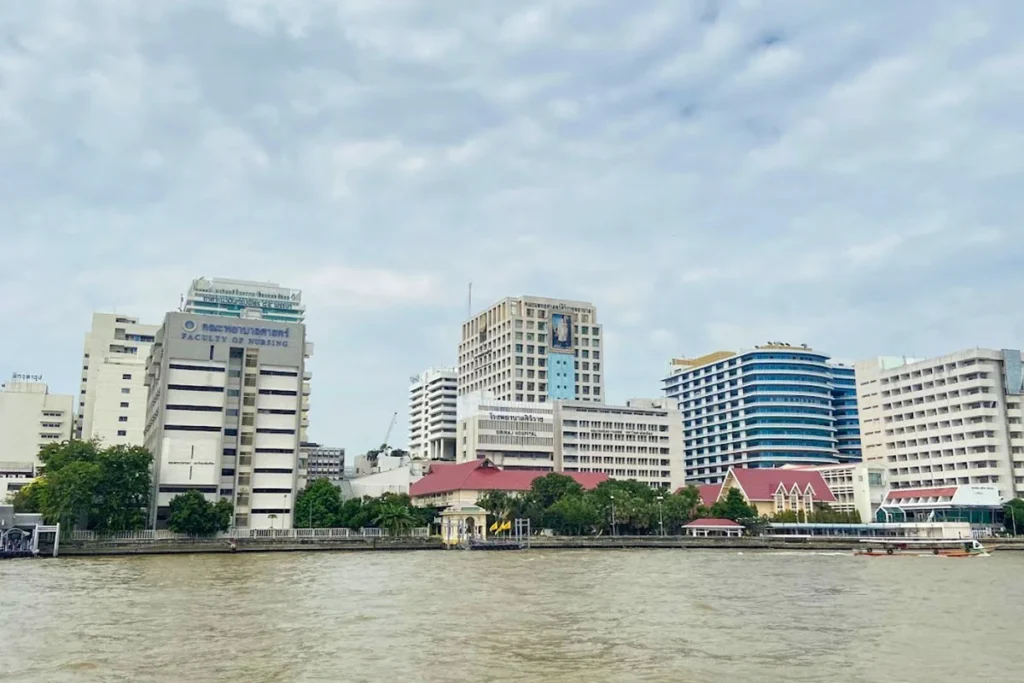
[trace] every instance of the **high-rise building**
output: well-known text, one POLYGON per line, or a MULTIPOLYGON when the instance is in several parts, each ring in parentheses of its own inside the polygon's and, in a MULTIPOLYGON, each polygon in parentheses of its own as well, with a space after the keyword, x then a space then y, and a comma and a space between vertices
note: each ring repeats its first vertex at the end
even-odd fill
POLYGON ((453 368, 432 369, 410 378, 409 399, 409 453, 413 459, 436 460, 455 460, 457 381, 457 371, 453 368))
POLYGON ((193 281, 183 304, 183 311, 195 314, 247 319, 258 319, 271 321, 300 323, 304 322, 305 308, 301 301, 301 291, 282 287, 275 283, 215 278, 211 279, 200 278, 193 281))
POLYGON ((146 410, 145 367, 159 325, 140 324, 136 318, 120 314, 94 313, 91 330, 85 335, 76 435, 82 440, 98 439, 102 446, 143 444, 146 410))
POLYGON ((684 484, 682 420, 672 399, 630 399, 624 406, 597 404, 591 401, 556 400, 547 403, 504 401, 495 399, 485 391, 460 397, 457 447, 459 462, 485 458, 505 470, 536 470, 571 473, 603 473, 612 478, 637 480, 653 487, 674 490, 684 484))
POLYGON ((1024 375, 1020 350, 971 349, 929 359, 873 358, 856 364, 856 378, 865 460, 886 465, 888 483, 905 499, 911 494, 906 489, 924 489, 915 499, 937 500, 955 487, 980 491, 994 487, 1002 501, 1024 494, 1024 415, 1024 375))
POLYGON ((828 356, 805 346, 771 343, 740 352, 722 351, 696 358, 672 360, 671 374, 663 380, 663 392, 680 403, 686 452, 686 481, 712 484, 722 482, 731 467, 772 468, 789 464, 822 465, 859 461, 859 432, 856 402, 850 395, 849 368, 831 362, 828 356))
POLYGON ((47 386, 38 375, 14 374, 10 380, 0 385, 0 460, 7 464, 4 469, 12 469, 15 464, 39 464, 38 455, 40 449, 50 444, 65 441, 72 437, 74 426, 74 396, 50 394, 47 386))
POLYGON ((301 449, 306 458, 306 480, 310 482, 320 479, 326 479, 336 484, 344 478, 345 470, 345 448, 329 447, 314 443, 303 443, 301 449))
POLYGON ((171 498, 194 489, 211 501, 224 497, 234 504, 234 526, 241 528, 290 528, 296 491, 301 478, 299 459, 307 425, 309 385, 304 363, 313 351, 305 339, 305 327, 300 323, 236 320, 174 312, 167 314, 154 342, 147 367, 146 384, 149 389, 144 443, 154 457, 153 525, 165 523, 171 498))
POLYGON ((463 324, 458 357, 458 392, 460 396, 479 391, 490 391, 496 399, 529 403, 542 403, 554 400, 576 400, 602 402, 604 398, 603 339, 595 307, 591 303, 527 296, 504 298, 463 324))

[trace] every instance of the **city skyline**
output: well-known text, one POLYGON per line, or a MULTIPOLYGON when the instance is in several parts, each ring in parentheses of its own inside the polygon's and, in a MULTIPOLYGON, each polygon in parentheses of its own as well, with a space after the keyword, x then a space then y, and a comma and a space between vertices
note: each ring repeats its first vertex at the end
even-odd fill
POLYGON ((590 301, 601 311, 607 402, 657 394, 669 358, 778 340, 808 344, 848 363, 885 354, 929 358, 968 348, 1020 348, 1024 322, 1011 311, 1024 292, 1019 275, 1021 208, 1013 193, 1024 168, 1014 112, 1020 109, 1018 27, 1024 24, 1023 8, 898 5, 867 10, 845 3, 770 3, 759 9, 652 2, 444 9, 348 4, 330 12, 225 4, 222 11, 187 2, 69 6, 29 3, 11 13, 0 73, 8 86, 0 94, 0 173, 15 180, 0 187, 0 232, 8 259, 0 281, 13 295, 0 304, 0 375, 41 374, 54 394, 78 394, 83 340, 94 312, 115 312, 158 325, 198 276, 274 281, 302 291, 315 356, 310 439, 356 454, 378 445, 396 411, 395 435, 407 435, 408 377, 428 367, 454 365, 468 282, 473 282, 473 314, 506 296, 532 295, 590 301))

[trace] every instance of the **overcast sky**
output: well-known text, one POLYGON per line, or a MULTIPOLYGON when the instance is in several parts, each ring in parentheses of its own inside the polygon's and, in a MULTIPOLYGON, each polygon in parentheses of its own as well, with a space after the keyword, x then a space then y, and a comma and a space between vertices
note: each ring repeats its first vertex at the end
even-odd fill
POLYGON ((405 444, 408 376, 432 365, 453 364, 470 281, 476 310, 506 295, 531 294, 593 301, 606 330, 606 391, 611 401, 658 393, 669 358, 780 340, 803 343, 848 361, 880 354, 934 355, 972 346, 1020 348, 1024 341, 1024 40, 1024 2, 687 1, 407 2, 396 0, 6 1, 0 10, 0 373, 42 373, 53 391, 77 393, 83 336, 94 310, 125 312, 158 323, 196 276, 273 280, 304 291, 313 357, 311 439, 359 452, 380 442, 394 411, 400 412, 393 444, 405 444))

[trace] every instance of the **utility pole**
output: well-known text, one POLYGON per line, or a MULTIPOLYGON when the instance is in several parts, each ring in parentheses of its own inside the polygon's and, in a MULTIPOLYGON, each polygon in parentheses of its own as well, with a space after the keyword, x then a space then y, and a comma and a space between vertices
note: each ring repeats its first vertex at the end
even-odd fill
POLYGON ((664 528, 663 513, 662 506, 663 496, 659 495, 657 498, 659 511, 659 516, 661 535, 663 538, 665 535, 664 528))
POLYGON ((610 496, 611 504, 612 526, 612 535, 617 537, 616 522, 615 510, 614 495, 610 496))

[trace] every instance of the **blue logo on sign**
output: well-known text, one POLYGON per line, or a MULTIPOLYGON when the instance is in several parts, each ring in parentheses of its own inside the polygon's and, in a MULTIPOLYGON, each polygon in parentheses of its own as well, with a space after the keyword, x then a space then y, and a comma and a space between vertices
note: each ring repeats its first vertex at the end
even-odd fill
POLYGON ((183 327, 186 332, 194 332, 197 327, 195 320, 187 320, 183 323, 183 327))

